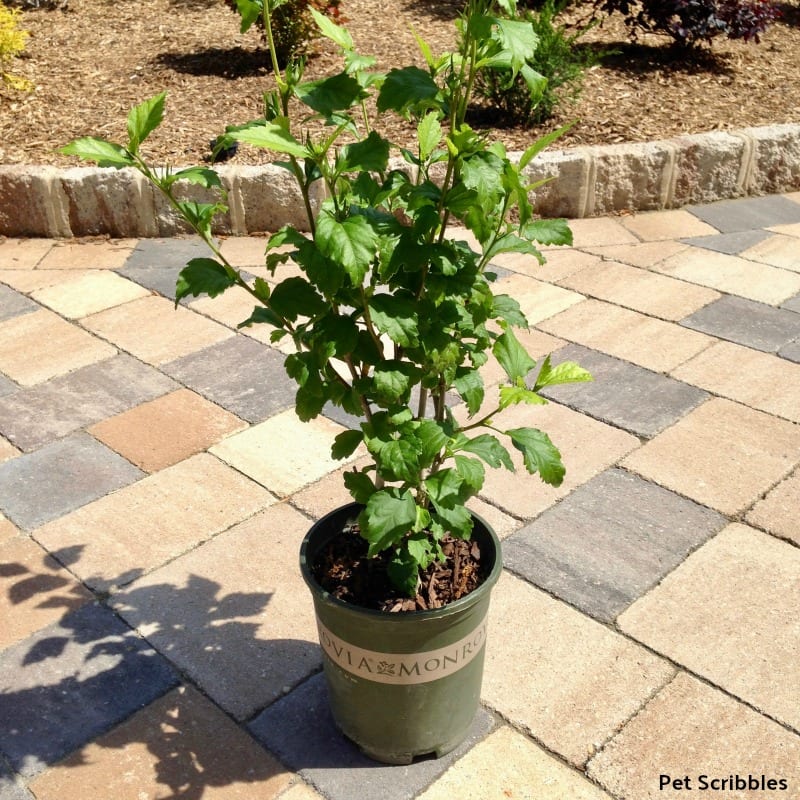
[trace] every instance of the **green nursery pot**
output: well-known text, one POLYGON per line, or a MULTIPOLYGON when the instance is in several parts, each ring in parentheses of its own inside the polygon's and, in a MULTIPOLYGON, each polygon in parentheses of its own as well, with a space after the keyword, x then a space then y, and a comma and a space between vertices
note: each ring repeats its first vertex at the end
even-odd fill
POLYGON ((338 728, 368 756, 389 764, 407 764, 420 755, 443 756, 464 740, 479 705, 482 679, 490 593, 502 570, 500 541, 485 521, 475 514, 472 540, 476 540, 491 569, 487 578, 474 592, 443 608, 426 611, 393 613, 365 609, 339 600, 323 590, 310 573, 318 550, 360 514, 362 507, 352 503, 328 514, 311 527, 303 542, 300 555, 301 570, 313 596, 332 713, 338 728))

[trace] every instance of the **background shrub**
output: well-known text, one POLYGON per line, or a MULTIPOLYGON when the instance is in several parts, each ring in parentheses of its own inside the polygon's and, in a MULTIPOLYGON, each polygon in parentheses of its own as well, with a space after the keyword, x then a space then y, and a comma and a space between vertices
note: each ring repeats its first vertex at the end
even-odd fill
POLYGON ((24 79, 5 72, 5 66, 24 51, 28 35, 28 32, 18 27, 20 12, 16 9, 9 8, 0 0, 0 76, 3 82, 16 89, 25 90, 31 88, 30 83, 24 79))

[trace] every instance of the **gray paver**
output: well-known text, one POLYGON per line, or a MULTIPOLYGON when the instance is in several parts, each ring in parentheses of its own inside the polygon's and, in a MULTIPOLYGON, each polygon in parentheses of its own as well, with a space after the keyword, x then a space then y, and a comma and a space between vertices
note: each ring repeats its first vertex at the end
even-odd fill
POLYGON ((38 310, 42 307, 24 295, 0 283, 0 321, 5 320, 23 314, 38 310))
POLYGON ((679 240, 683 243, 731 255, 737 255, 773 235, 766 231, 760 230, 745 230, 736 232, 711 236, 693 237, 679 240))
POLYGON ((568 360, 576 361, 593 375, 594 382, 551 387, 541 391, 543 395, 603 421, 620 427, 643 437, 650 438, 678 420, 709 397, 704 391, 646 369, 581 346, 571 345, 553 353, 553 364, 568 360))
POLYGON ((796 340, 788 344, 781 348, 778 352, 779 356, 793 362, 800 363, 800 340, 796 340))
POLYGON ((177 388, 176 383, 153 368, 125 354, 119 354, 111 358, 88 366, 38 385, 19 390, 0 399, 0 432, 23 451, 30 451, 85 426, 91 425, 177 388))
POLYGON ((5 375, 0 374, 0 397, 6 396, 16 391, 19 387, 14 382, 4 376, 5 375))
POLYGON ((800 314, 784 308, 778 308, 739 297, 725 296, 682 320, 681 325, 758 350, 775 353, 783 346, 800 336, 800 314))
POLYGON ((121 487, 125 486, 144 476, 143 472, 87 434, 81 432, 47 445, 31 453, 24 454, 0 464, 0 508, 5 515, 21 528, 30 530, 40 526, 121 487))
POLYGON ((19 782, 15 780, 11 773, 5 770, 1 762, 0 764, 0 800, 34 800, 34 796, 24 788, 19 782))
POLYGON ((686 209, 702 220, 724 233, 752 230, 776 225, 800 222, 800 205, 782 196, 767 196, 723 201, 701 206, 690 206, 686 209))
POLYGON ((800 313, 800 293, 794 297, 784 302, 781 306, 781 308, 789 310, 800 313))
POLYGON ((254 736, 282 761, 319 789, 329 800, 410 800, 439 776, 478 741, 490 733, 495 723, 491 716, 480 707, 466 739, 456 750, 439 759, 420 761, 408 766, 387 766, 369 759, 338 731, 329 710, 324 675, 316 675, 289 695, 269 707, 251 722, 249 727, 254 736))
MULTIPOLYGON (((118 274, 164 297, 174 300, 176 293, 176 282, 182 267, 168 267, 164 268, 156 267, 148 268, 126 268, 119 270, 118 274)), ((189 302, 185 297, 180 303, 185 304, 189 302)))
POLYGON ((284 354, 245 336, 235 336, 163 366, 166 373, 208 399, 249 422, 259 422, 278 411, 294 405, 295 385, 287 376, 283 366, 284 354))
POLYGON ((610 469, 580 487, 563 501, 504 541, 504 563, 512 571, 601 620, 612 620, 665 575, 680 564, 690 552, 723 527, 727 521, 723 516, 654 484, 618 469, 610 469))
POLYGON ((211 253, 208 247, 198 238, 150 238, 139 241, 123 266, 123 270, 156 268, 161 269, 183 269, 187 262, 194 258, 203 257, 211 257, 211 253))
POLYGON ((41 630, 35 635, 0 653, 0 719, 14 723, 0 725, 0 751, 21 775, 32 776, 148 704, 179 682, 170 665, 107 609, 98 605, 87 605, 63 618, 61 622, 41 630))

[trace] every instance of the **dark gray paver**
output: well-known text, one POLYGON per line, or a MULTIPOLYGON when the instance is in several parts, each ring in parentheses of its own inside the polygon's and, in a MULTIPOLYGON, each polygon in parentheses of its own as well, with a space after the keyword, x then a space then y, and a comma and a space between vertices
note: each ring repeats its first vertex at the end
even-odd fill
POLYGON ((690 206, 686 209, 696 216, 724 233, 759 229, 777 225, 800 222, 800 205, 785 197, 778 195, 772 196, 727 200, 700 206, 690 206))
POLYGON ((784 309, 793 311, 800 314, 800 293, 794 297, 784 302, 780 307, 784 309))
POLYGON ((733 233, 687 238, 679 241, 687 244, 726 254, 737 255, 767 238, 773 234, 763 230, 746 230, 733 233))
POLYGON ((20 774, 30 777, 82 746, 177 685, 177 676, 169 664, 105 607, 89 604, 65 616, 62 620, 0 653, 0 752, 20 774))
POLYGON ((778 352, 779 356, 793 362, 800 363, 800 340, 796 340, 781 348, 778 352))
MULTIPOLYGON (((176 284, 181 268, 175 267, 164 268, 153 267, 149 268, 127 268, 118 270, 119 274, 136 283, 162 296, 174 301, 176 293, 176 284)), ((181 302, 185 305, 191 300, 184 298, 181 302)))
POLYGON ((249 337, 240 335, 228 339, 163 366, 163 371, 193 390, 252 424, 261 421, 277 412, 293 405, 296 391, 294 383, 287 375, 283 366, 284 354, 249 337))
POLYGON ((706 392, 665 376, 578 345, 570 345, 555 352, 552 359, 553 364, 568 360, 574 360, 594 375, 594 382, 551 387, 542 391, 543 395, 603 421, 615 425, 645 438, 651 438, 703 402, 708 396, 706 392))
POLYGON ((410 800, 437 778, 476 743, 490 733, 495 723, 493 717, 480 708, 466 740, 454 751, 439 759, 423 760, 408 766, 389 766, 378 763, 366 757, 340 733, 333 720, 328 705, 324 676, 320 674, 312 678, 263 712, 250 723, 250 732, 286 765, 297 772, 331 800, 410 800))
POLYGON ((123 265, 123 270, 156 268, 161 269, 176 269, 181 270, 191 259, 201 257, 212 257, 212 253, 202 240, 196 237, 175 238, 153 238, 140 240, 123 265))
POLYGON ((0 283, 0 321, 41 309, 39 305, 29 298, 22 294, 0 283))
POLYGON ((726 295, 683 319, 680 324, 686 327, 762 351, 775 353, 783 346, 800 336, 800 314, 784 308, 778 308, 743 298, 726 295))
POLYGON ((0 464, 0 510, 20 528, 31 530, 143 477, 143 473, 129 462, 87 434, 81 432, 52 443, 30 453, 21 455, 0 464))
POLYGON ((721 529, 727 522, 723 516, 654 484, 621 470, 611 468, 577 489, 564 500, 503 542, 504 565, 526 579, 598 619, 610 621, 684 560, 689 553, 721 529))
POLYGON ((0 432, 23 451, 30 451, 81 428, 95 423, 178 388, 176 383, 155 369, 125 354, 121 354, 32 387, 23 388, 0 399, 0 432))

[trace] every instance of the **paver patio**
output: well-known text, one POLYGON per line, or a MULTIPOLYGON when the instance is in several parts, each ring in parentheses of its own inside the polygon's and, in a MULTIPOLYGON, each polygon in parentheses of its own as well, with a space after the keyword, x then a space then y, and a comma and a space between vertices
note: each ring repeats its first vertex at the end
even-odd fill
MULTIPOLYGON (((328 713, 311 604, 297 566, 298 543, 313 520, 346 499, 329 444, 348 419, 334 414, 303 426, 292 411, 293 387, 282 368, 282 352, 257 330, 235 330, 250 308, 246 298, 173 304, 175 274, 202 249, 193 238, 110 241, 0 240, 0 800, 134 800, 181 797, 197 800, 412 800, 642 800, 712 796, 717 800, 800 799, 800 193, 616 218, 575 220, 575 246, 556 250, 545 268, 517 255, 498 258, 499 284, 531 308, 535 326, 523 336, 536 353, 586 363, 596 383, 551 390, 549 405, 508 409, 510 423, 540 425, 563 451, 568 477, 557 490, 523 474, 493 473, 472 507, 496 527, 504 543, 507 566, 493 597, 482 707, 464 744, 448 757, 392 768, 370 762, 337 733, 328 713)), ((227 239, 222 248, 257 275, 263 238, 227 239)), ((487 386, 501 377, 487 367, 487 386)))

